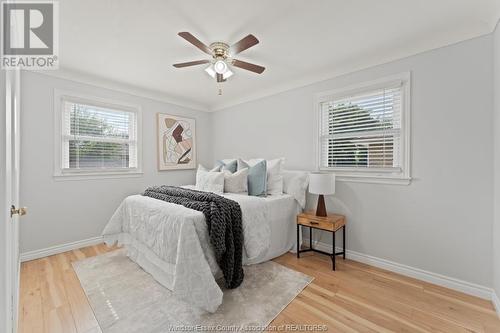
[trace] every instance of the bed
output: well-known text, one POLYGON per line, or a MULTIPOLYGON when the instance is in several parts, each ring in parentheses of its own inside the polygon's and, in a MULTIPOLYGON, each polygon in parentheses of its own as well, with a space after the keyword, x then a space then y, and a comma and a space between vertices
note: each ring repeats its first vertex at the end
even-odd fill
MULTIPOLYGON (((213 251, 210 245, 206 222, 203 213, 182 206, 140 195, 133 195, 124 199, 104 229, 103 236, 106 244, 111 245, 117 242, 126 246, 129 257, 155 278, 161 284, 172 291, 175 296, 209 312, 215 312, 222 302, 223 293, 217 279, 221 277, 221 271, 216 262, 213 251)), ((296 197, 288 194, 270 196, 263 198, 225 192, 224 197, 238 202, 241 208, 244 240, 243 259, 244 265, 261 263, 282 255, 295 247, 295 220, 302 207, 296 197)))

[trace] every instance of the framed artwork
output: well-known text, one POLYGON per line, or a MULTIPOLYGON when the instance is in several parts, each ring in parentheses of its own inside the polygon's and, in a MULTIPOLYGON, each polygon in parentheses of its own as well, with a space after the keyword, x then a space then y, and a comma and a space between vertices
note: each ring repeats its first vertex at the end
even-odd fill
POLYGON ((172 115, 157 113, 157 120, 158 162, 158 169, 163 170, 196 169, 196 156, 195 119, 187 118, 172 115))

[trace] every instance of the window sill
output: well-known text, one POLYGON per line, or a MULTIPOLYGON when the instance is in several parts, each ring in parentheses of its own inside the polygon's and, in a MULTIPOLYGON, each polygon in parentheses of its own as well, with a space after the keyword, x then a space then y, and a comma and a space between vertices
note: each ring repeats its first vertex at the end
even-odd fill
POLYGON ((335 173, 337 181, 349 182, 364 183, 378 184, 395 185, 410 185, 412 178, 403 176, 378 175, 362 174, 347 174, 337 173, 333 171, 329 171, 335 173))
POLYGON ((87 180, 100 179, 107 179, 128 178, 133 178, 142 177, 143 173, 142 171, 127 171, 119 172, 113 171, 115 172, 109 171, 111 172, 80 172, 58 173, 54 174, 54 179, 57 181, 87 180))

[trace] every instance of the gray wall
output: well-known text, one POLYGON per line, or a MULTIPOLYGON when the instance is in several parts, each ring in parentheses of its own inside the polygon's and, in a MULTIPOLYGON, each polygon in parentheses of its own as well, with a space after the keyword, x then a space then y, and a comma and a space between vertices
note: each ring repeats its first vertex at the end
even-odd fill
MULTIPOLYGON (((155 113, 162 112, 188 116, 197 118, 198 161, 210 166, 215 158, 236 157, 286 157, 286 168, 310 170, 314 169, 313 136, 313 94, 407 71, 412 71, 412 182, 407 186, 338 182, 336 195, 327 202, 330 210, 346 214, 348 218, 348 246, 351 250, 487 286, 492 286, 493 161, 493 41, 493 36, 485 36, 468 41, 254 101, 210 114, 148 99, 35 73, 24 73, 22 80, 22 110, 21 203, 30 208, 30 214, 23 218, 21 229, 21 252, 33 250, 98 236, 115 209, 126 195, 139 192, 150 184, 185 184, 194 182, 194 171, 157 172, 156 167, 155 113), (138 178, 60 181, 53 178, 54 128, 53 92, 55 88, 142 105, 143 114, 143 176, 138 178)), ((314 205, 315 196, 309 199, 309 206, 314 205)), ((496 243, 500 244, 497 222, 496 243)), ((495 161, 500 162, 500 156, 495 153, 495 161)), ((328 242, 330 237, 323 237, 322 241, 328 242)), ((498 31, 495 37, 498 50, 498 31)), ((500 130, 498 118, 495 127, 500 130)), ((496 287, 500 286, 498 273, 496 287)))
POLYGON ((39 249, 98 236, 121 201, 128 195, 140 192, 149 185, 158 184, 179 184, 194 183, 194 170, 162 172, 157 171, 156 160, 156 113, 160 112, 196 118, 198 151, 198 161, 203 164, 211 160, 212 153, 211 146, 210 114, 152 100, 35 73, 25 72, 22 78, 22 97, 21 179, 21 203, 29 208, 29 214, 23 218, 21 225, 21 252, 39 249), (57 180, 53 177, 54 171, 54 121, 53 98, 55 88, 73 91, 83 94, 135 104, 142 106, 143 166, 144 176, 137 178, 102 179, 96 180, 57 180))
POLYGON ((498 24, 493 37, 494 39, 494 119, 494 131, 495 135, 494 148, 494 157, 495 161, 494 166, 494 211, 493 234, 493 263, 494 277, 493 286, 498 297, 500 297, 500 28, 498 24))
POLYGON ((313 134, 313 102, 314 94, 406 71, 412 71, 412 182, 409 186, 338 182, 336 195, 327 203, 329 210, 346 214, 348 219, 348 249, 362 253, 486 286, 492 286, 492 245, 491 230, 493 215, 492 205, 493 193, 493 140, 492 113, 493 103, 492 80, 493 49, 492 36, 485 36, 461 43, 279 94, 216 112, 213 117, 214 135, 214 158, 238 157, 285 157, 287 168, 310 170, 314 169, 313 134))

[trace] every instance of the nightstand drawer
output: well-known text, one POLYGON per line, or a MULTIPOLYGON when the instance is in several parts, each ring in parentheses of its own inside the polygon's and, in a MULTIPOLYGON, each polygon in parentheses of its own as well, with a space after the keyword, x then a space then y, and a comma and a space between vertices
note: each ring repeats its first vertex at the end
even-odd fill
MULTIPOLYGON (((297 222, 298 224, 323 230, 334 231, 334 224, 330 222, 313 220, 309 218, 299 217, 297 217, 297 222)), ((339 228, 338 226, 337 229, 339 228)))
POLYGON ((316 216, 314 212, 305 212, 297 215, 297 223, 306 226, 324 230, 331 231, 335 231, 339 229, 345 225, 345 217, 342 215, 330 214, 326 217, 322 217, 316 216))

